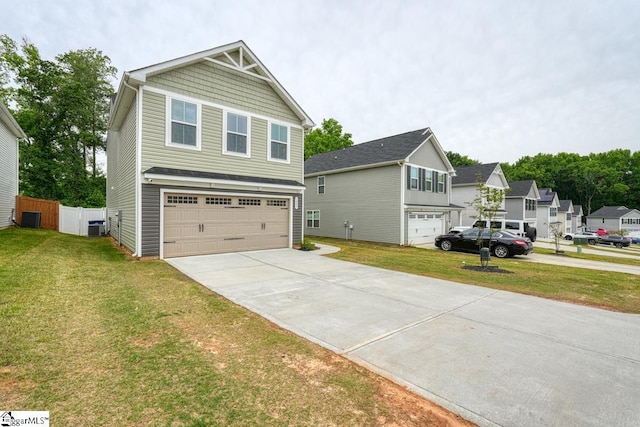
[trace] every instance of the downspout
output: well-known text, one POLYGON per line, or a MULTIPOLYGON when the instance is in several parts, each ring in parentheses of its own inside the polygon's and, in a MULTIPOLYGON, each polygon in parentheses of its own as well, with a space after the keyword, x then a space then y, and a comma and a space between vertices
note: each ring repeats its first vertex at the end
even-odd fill
POLYGON ((400 168, 401 172, 401 178, 400 182, 401 186, 400 191, 401 199, 400 208, 401 212, 400 219, 401 219, 400 226, 401 224, 400 233, 400 245, 403 246, 405 241, 404 239, 405 237, 405 189, 407 177, 405 175, 406 169, 401 161, 396 162, 400 168))
POLYGON ((132 255, 132 257, 140 256, 141 250, 141 186, 139 173, 141 162, 141 151, 140 147, 141 135, 141 131, 142 103, 140 97, 140 93, 138 89, 128 84, 127 81, 129 77, 129 73, 125 73, 123 80, 124 86, 134 91, 136 95, 137 110, 136 113, 136 136, 135 145, 136 155, 135 178, 135 219, 135 251, 132 255))

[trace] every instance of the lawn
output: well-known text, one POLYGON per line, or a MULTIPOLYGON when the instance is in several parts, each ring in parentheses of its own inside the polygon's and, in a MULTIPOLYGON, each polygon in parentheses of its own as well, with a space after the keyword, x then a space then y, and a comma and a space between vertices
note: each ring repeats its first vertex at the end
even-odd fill
MULTIPOLYGON (((7 229, 0 232, 0 410, 49 410, 52 425, 280 426, 470 425, 465 421, 373 373, 287 331, 205 289, 160 260, 135 262, 114 246, 109 238, 90 239, 43 230, 7 229)), ((386 249, 364 249, 367 258, 380 257, 386 249)), ((357 255, 358 247, 347 249, 343 255, 357 255)), ((425 252, 406 251, 413 258, 425 252)))
MULTIPOLYGON (((462 267, 480 264, 478 255, 469 254, 377 243, 313 237, 312 240, 340 247, 340 251, 329 256, 334 258, 404 272, 449 280, 462 283, 509 291, 629 313, 640 313, 640 276, 600 270, 591 270, 528 262, 518 258, 504 259, 491 258, 490 265, 497 267, 511 274, 501 274, 468 270, 462 267)), ((584 259, 603 260, 628 264, 639 265, 638 261, 592 255, 570 255, 584 259)))

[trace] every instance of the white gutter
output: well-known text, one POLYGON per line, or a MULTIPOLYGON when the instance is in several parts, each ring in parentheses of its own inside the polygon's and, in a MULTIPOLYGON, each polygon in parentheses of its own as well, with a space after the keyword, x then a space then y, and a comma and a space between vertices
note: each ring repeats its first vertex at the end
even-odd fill
POLYGON ((122 81, 123 85, 132 90, 136 93, 137 110, 136 113, 136 138, 135 142, 136 154, 135 179, 135 252, 131 255, 134 257, 140 256, 141 252, 141 229, 142 225, 141 210, 141 181, 140 177, 141 163, 141 144, 142 134, 141 130, 142 116, 142 106, 141 91, 127 83, 127 80, 130 74, 126 73, 125 74, 122 81))

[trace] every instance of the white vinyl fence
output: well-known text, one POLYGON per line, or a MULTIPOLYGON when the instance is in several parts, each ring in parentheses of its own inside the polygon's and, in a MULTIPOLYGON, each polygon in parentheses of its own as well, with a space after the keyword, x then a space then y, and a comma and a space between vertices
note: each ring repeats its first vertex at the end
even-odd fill
POLYGON ((100 220, 104 221, 106 216, 106 208, 92 208, 70 207, 59 205, 59 231, 63 233, 79 235, 80 236, 87 236, 89 221, 93 221, 100 220))

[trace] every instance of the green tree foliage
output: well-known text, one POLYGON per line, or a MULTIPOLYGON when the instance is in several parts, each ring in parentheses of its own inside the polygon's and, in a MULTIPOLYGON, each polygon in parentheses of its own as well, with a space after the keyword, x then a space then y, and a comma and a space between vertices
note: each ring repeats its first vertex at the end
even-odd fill
POLYGON ((471 166, 480 164, 480 162, 476 160, 472 159, 465 155, 460 154, 452 151, 447 151, 445 154, 450 162, 454 168, 457 167, 471 166))
POLYGON ((104 150, 109 96, 114 91, 109 79, 116 75, 116 69, 110 65, 110 59, 95 49, 78 50, 59 55, 52 61, 42 58, 36 46, 24 39, 20 45, 4 34, 0 39, 0 99, 15 109, 15 118, 29 138, 22 142, 20 149, 20 188, 22 194, 34 197, 56 200, 71 206, 104 206, 105 180, 96 163, 96 156, 104 150))
POLYGON ((331 118, 323 120, 321 127, 314 129, 304 137, 304 158, 305 160, 314 155, 339 149, 349 147, 353 145, 352 136, 350 133, 343 133, 343 129, 337 120, 331 118))
POLYGON ((503 170, 508 181, 535 179, 539 188, 551 188, 558 193, 559 199, 570 199, 575 204, 581 204, 587 215, 605 205, 622 205, 632 208, 640 209, 640 152, 634 152, 624 149, 616 149, 602 153, 592 153, 588 155, 580 155, 573 153, 559 153, 555 155, 541 153, 534 156, 525 156, 512 165, 504 165, 503 170))

